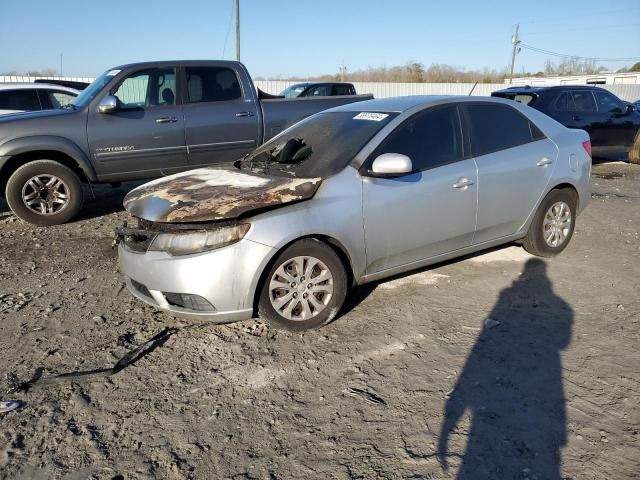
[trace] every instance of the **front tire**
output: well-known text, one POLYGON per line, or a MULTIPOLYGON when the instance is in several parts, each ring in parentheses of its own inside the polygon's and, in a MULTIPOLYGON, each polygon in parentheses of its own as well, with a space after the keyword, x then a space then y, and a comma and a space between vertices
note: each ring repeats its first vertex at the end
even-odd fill
POLYGON ((7 183, 5 196, 8 204, 14 214, 24 221, 32 224, 47 226, 61 224, 70 220, 80 211, 82 204, 82 185, 78 176, 69 168, 55 161, 49 160, 36 160, 19 167, 10 177, 7 183))
POLYGON ((258 305, 259 316, 267 322, 277 328, 292 331, 302 331, 320 327, 334 319, 344 302, 347 290, 347 275, 342 261, 330 246, 316 239, 303 239, 291 245, 278 255, 264 278, 258 305))
POLYGON ((567 246, 572 237, 575 227, 577 200, 576 191, 566 188, 551 191, 543 200, 536 212, 528 231, 527 236, 523 239, 522 244, 526 251, 534 255, 542 257, 552 257, 563 251, 567 246))

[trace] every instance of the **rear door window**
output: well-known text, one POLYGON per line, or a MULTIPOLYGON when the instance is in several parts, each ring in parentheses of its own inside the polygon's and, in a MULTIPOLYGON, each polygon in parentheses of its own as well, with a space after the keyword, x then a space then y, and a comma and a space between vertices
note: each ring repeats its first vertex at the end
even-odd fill
POLYGON ((466 122, 470 133, 471 153, 475 156, 479 156, 529 143, 543 136, 539 129, 524 115, 507 105, 482 103, 464 105, 466 122))
POLYGON ((225 67, 185 67, 186 85, 186 97, 187 103, 203 103, 235 100, 242 97, 242 93, 236 72, 229 68, 225 67))
POLYGON ((573 91, 572 95, 576 110, 574 111, 583 112, 597 112, 596 103, 594 97, 591 91, 585 90, 580 90, 578 91, 573 91))
POLYGON ((333 95, 339 96, 344 95, 352 95, 354 94, 353 89, 353 87, 346 85, 334 85, 333 88, 333 95))
POLYGON ((18 89, 14 90, 10 90, 0 91, 0 109, 7 110, 30 111, 36 111, 42 109, 37 93, 35 89, 18 89))
POLYGON ((571 94, 567 92, 562 92, 558 97, 555 103, 555 110, 562 112, 572 112, 576 111, 576 107, 573 98, 571 94))
POLYGON ((424 170, 460 160, 464 158, 460 117, 456 106, 445 106, 432 108, 416 113, 392 132, 373 157, 386 153, 396 153, 407 155, 412 161, 414 171, 424 170))
POLYGON ((331 96, 331 86, 329 85, 321 85, 312 88, 305 93, 305 96, 331 96))

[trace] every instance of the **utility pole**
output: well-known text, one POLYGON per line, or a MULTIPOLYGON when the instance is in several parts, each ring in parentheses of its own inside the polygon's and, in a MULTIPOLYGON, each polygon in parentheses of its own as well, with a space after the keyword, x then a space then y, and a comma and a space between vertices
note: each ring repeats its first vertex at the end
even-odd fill
POLYGON ((240 0, 236 0, 235 4, 236 6, 236 59, 239 63, 240 59, 240 0))
POLYGON ((339 68, 341 80, 341 82, 344 82, 345 78, 345 74, 348 66, 344 65, 344 61, 343 61, 339 68))
POLYGON ((519 32, 519 24, 516 24, 515 28, 515 32, 512 38, 512 53, 511 64, 510 69, 509 84, 512 84, 513 74, 515 62, 515 58, 517 53, 517 47, 520 42, 518 34, 519 32))
POLYGON ((62 77, 63 75, 62 70, 63 72, 63 55, 61 52, 60 57, 60 65, 59 76, 62 77))

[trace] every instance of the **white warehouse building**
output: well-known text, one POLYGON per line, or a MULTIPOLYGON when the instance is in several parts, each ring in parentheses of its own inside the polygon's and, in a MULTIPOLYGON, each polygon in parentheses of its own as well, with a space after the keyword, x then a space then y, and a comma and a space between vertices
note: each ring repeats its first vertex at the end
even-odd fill
POLYGON ((525 77, 513 78, 512 83, 507 78, 503 83, 517 86, 522 85, 540 86, 563 85, 619 85, 640 84, 640 72, 626 72, 624 73, 603 73, 583 75, 560 76, 548 77, 525 77))

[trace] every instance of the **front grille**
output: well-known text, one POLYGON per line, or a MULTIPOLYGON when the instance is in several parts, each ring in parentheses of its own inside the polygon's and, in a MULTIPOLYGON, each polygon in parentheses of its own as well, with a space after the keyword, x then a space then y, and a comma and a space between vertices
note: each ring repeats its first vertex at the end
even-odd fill
POLYGON ((142 234, 124 235, 123 241, 126 247, 131 250, 137 252, 141 253, 145 253, 148 249, 151 243, 155 237, 155 234, 148 233, 150 234, 142 234))
POLYGON ((143 229, 130 228, 125 225, 115 228, 115 244, 122 242, 129 250, 140 253, 145 253, 148 249, 157 234, 156 232, 143 229))

